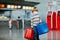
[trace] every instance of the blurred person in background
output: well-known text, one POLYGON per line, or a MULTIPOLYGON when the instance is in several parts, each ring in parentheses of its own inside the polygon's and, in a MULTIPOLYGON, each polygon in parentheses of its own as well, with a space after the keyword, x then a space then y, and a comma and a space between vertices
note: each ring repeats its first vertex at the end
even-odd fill
POLYGON ((12 19, 9 19, 9 29, 12 29, 13 22, 12 19))

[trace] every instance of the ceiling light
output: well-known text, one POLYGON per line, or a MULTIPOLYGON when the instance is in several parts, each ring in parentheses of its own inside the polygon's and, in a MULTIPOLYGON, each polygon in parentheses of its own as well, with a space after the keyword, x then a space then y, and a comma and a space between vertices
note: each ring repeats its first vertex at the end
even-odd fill
POLYGON ((0 8, 4 8, 5 6, 5 4, 0 4, 0 8))
POLYGON ((26 6, 23 6, 23 9, 26 9, 26 6))
POLYGON ((28 11, 29 7, 28 6, 25 7, 28 11))
POLYGON ((14 8, 14 5, 11 5, 11 8, 14 8))
POLYGON ((18 8, 20 8, 22 7, 18 5, 18 8))
POLYGON ((32 11, 34 7, 31 7, 32 11))
POLYGON ((16 6, 15 4, 14 8, 18 8, 17 4, 16 6))
POLYGON ((29 10, 33 9, 31 8, 33 7, 29 7, 29 10))
POLYGON ((7 8, 11 8, 11 5, 7 5, 7 8))

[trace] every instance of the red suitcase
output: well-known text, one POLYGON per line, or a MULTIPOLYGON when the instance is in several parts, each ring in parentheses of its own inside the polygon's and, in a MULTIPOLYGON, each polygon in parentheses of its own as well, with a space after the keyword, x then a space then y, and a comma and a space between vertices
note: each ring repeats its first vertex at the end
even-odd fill
POLYGON ((31 28, 26 28, 25 35, 24 33, 24 38, 34 40, 34 30, 31 28))
POLYGON ((53 26, 53 30, 56 30, 57 28, 57 16, 55 11, 54 10, 52 20, 53 26))
POLYGON ((48 12, 46 21, 48 25, 49 30, 52 30, 52 11, 50 9, 48 12))
POLYGON ((57 17, 57 30, 60 30, 60 10, 58 10, 57 17))

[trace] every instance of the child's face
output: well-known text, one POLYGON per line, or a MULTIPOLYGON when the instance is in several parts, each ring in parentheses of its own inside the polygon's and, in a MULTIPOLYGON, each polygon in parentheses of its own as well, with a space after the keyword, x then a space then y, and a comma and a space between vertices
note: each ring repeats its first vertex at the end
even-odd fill
POLYGON ((32 13, 37 13, 39 11, 35 11, 32 13))

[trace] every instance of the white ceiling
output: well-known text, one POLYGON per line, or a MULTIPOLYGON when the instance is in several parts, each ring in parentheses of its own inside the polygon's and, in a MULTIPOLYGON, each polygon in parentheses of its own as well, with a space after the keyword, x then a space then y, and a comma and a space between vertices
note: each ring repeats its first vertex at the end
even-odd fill
POLYGON ((58 0, 24 0, 27 1, 31 1, 36 2, 45 3, 51 1, 60 1, 58 0))

